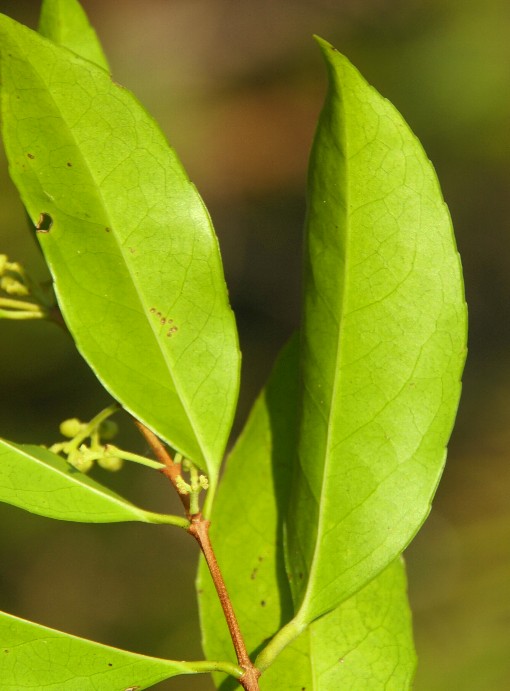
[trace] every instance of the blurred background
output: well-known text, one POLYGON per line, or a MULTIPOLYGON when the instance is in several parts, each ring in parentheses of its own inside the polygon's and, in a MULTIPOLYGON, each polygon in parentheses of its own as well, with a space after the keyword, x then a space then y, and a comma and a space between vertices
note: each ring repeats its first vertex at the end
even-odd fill
MULTIPOLYGON (((470 315, 470 345, 462 402, 446 469, 430 519, 407 552, 410 596, 413 605, 419 663, 415 686, 418 691, 503 691, 510 688, 510 424, 510 40, 510 3, 503 0, 147 0, 82 0, 105 46, 116 80, 134 91, 161 125, 209 207, 219 237, 231 299, 237 318, 243 355, 242 391, 235 433, 239 431, 279 349, 299 323, 301 237, 307 160, 315 125, 325 91, 325 72, 311 33, 322 35, 348 56, 374 86, 397 106, 422 142, 436 168, 453 218, 463 262, 470 315)), ((197 555, 194 542, 175 529, 131 524, 93 527, 55 522, 0 504, 0 609, 71 633, 145 653, 179 659, 202 658, 193 588, 197 555)), ((88 420, 110 400, 75 351, 70 339, 50 324, 0 322, 0 435, 16 441, 50 443, 59 439, 58 422, 72 415, 88 420)), ((40 279, 46 278, 44 265, 26 227, 23 211, 7 175, 3 152, 0 168, 0 251, 23 263, 40 279)), ((136 467, 114 476, 98 469, 95 476, 151 510, 171 511, 166 483, 136 467)), ((0 11, 35 28, 40 3, 32 0, 0 0, 0 11)), ((155 689, 210 690, 213 684, 205 677, 181 678, 158 685, 155 689)), ((121 445, 143 452, 143 444, 124 418, 121 445)))

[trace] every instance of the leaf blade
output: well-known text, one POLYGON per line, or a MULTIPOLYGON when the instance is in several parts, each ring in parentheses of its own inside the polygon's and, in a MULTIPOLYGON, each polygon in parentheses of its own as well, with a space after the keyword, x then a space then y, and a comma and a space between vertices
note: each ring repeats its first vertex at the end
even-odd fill
POLYGON ((94 29, 89 22, 86 14, 78 0, 43 0, 38 29, 39 33, 55 43, 71 50, 109 72, 109 65, 99 40, 94 29))
POLYGON ((150 514, 137 507, 70 466, 65 460, 48 450, 41 447, 28 445, 19 445, 0 439, 0 501, 4 502, 43 516, 60 520, 102 523, 132 521, 153 522, 150 514))
POLYGON ((322 691, 340 688, 347 691, 357 691, 362 688, 369 688, 374 691, 404 691, 411 688, 416 666, 416 656, 413 643, 411 614, 407 598, 407 584, 403 559, 397 559, 361 590, 338 607, 310 625, 284 649, 262 676, 261 690, 266 691, 280 688, 295 691, 311 688, 322 691))
POLYGON ((95 691, 99 688, 130 688, 145 689, 159 682, 181 674, 195 674, 197 670, 193 664, 149 657, 121 650, 67 634, 0 612, 0 638, 3 651, 0 660, 0 688, 4 691, 38 691, 42 688, 52 691, 95 691))
POLYGON ((310 169, 305 270, 305 312, 302 345, 303 396, 299 450, 294 489, 288 516, 288 561, 298 621, 306 624, 338 605, 384 569, 407 545, 425 519, 444 464, 445 447, 452 428, 460 394, 460 378, 464 362, 466 321, 461 271, 448 213, 432 166, 400 114, 368 84, 347 59, 327 43, 318 39, 328 67, 330 87, 313 146, 310 169))
POLYGON ((78 347, 106 388, 132 413, 165 440, 208 472, 213 486, 233 419, 239 381, 239 355, 235 323, 228 301, 218 246, 207 211, 177 158, 154 123, 130 93, 116 85, 103 70, 2 16, 2 103, 4 138, 12 176, 35 225, 41 213, 52 217, 51 231, 37 234, 54 278, 60 306, 78 347))

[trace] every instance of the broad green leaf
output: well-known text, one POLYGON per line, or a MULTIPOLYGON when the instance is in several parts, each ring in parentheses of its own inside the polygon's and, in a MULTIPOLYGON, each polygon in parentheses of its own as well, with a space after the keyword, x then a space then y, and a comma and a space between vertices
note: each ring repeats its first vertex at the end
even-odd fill
MULTIPOLYGON (((154 523, 175 523, 181 520, 176 517, 166 516, 145 511, 135 506, 74 468, 62 458, 48 450, 38 446, 14 444, 0 439, 0 501, 14 505, 36 514, 56 519, 81 522, 100 523, 135 521, 154 523)), ((186 521, 182 518, 181 523, 185 526, 186 521)))
POLYGON ((48 41, 6 17, 0 16, 2 63, 2 112, 4 139, 12 177, 36 226, 41 219, 51 229, 37 234, 53 275, 62 312, 78 347, 107 389, 131 412, 175 448, 208 472, 213 485, 230 429, 237 396, 239 360, 235 322, 229 306, 217 241, 206 209, 174 153, 155 124, 130 93, 113 82, 103 69, 48 41))
POLYGON ((43 0, 38 29, 39 33, 55 43, 71 50, 108 71, 109 66, 101 45, 93 28, 90 24, 83 9, 77 0, 43 0))
POLYGON ((303 625, 337 606, 380 572, 402 552, 425 519, 444 464, 446 444, 452 428, 460 394, 460 379, 466 352, 466 317, 461 270, 450 219, 433 169, 419 143, 395 108, 369 85, 347 59, 326 42, 319 40, 329 71, 330 87, 315 139, 310 166, 305 259, 305 298, 301 361, 303 389, 298 457, 287 523, 287 556, 298 624, 303 625))
POLYGON ((218 664, 205 662, 189 663, 160 659, 124 651, 67 634, 0 612, 0 644, 2 649, 0 659, 0 691, 97 691, 146 689, 163 680, 179 675, 211 671, 218 668, 218 664))
MULTIPOLYGON (((297 436, 298 368, 298 350, 295 340, 283 353, 267 386, 256 403, 244 430, 229 458, 213 510, 211 536, 249 651, 256 652, 292 617, 293 607, 285 570, 283 550, 283 523, 297 436)), ((310 626, 295 640, 286 639, 287 646, 264 672, 260 680, 261 691, 300 691, 304 688, 325 691, 336 689, 391 689, 401 691, 409 687, 414 668, 414 651, 403 563, 398 559, 371 583, 341 606, 310 626)), ((210 658, 233 659, 233 649, 207 569, 202 561, 199 569, 198 588, 204 648, 210 658)), ((218 676, 217 682, 222 691, 236 688, 232 681, 218 676)))

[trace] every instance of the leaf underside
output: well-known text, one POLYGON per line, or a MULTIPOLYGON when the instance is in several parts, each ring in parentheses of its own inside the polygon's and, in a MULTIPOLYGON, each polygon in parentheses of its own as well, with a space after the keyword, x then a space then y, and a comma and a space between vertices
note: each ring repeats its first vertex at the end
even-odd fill
POLYGON ((148 514, 93 480, 73 467, 62 458, 48 450, 39 446, 19 445, 0 439, 0 501, 14 505, 36 514, 55 519, 81 522, 100 523, 131 521, 151 522, 148 514))
POLYGON ((52 274, 60 307, 77 346, 106 388, 132 413, 173 446, 208 472, 214 484, 233 418, 238 389, 239 359, 235 322, 229 305, 216 238, 204 204, 157 126, 129 92, 113 82, 105 70, 51 42, 6 17, 0 16, 2 63, 2 111, 4 140, 12 177, 34 224, 44 215, 52 219, 50 231, 37 233, 52 274))
POLYGON ((161 681, 178 675, 195 673, 191 666, 185 663, 153 658, 124 651, 76 637, 26 621, 0 611, 0 687, 1 691, 57 691, 94 691, 110 689, 145 689, 161 681))
POLYGON ((461 269, 450 220, 433 168, 415 136, 392 105, 378 94, 337 50, 319 39, 329 71, 329 91, 319 123, 310 163, 305 256, 304 323, 301 342, 302 395, 298 451, 287 521, 287 561, 298 623, 302 626, 337 606, 371 580, 403 551, 426 517, 443 467, 447 445, 460 397, 460 379, 466 352, 466 316, 461 269))

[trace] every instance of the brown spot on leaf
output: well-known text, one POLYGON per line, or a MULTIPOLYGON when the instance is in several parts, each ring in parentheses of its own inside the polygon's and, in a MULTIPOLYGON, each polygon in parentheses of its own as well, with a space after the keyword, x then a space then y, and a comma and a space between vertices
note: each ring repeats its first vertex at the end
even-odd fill
POLYGON ((53 221, 52 217, 48 214, 44 212, 40 214, 38 221, 36 225, 36 232, 41 233, 48 233, 53 225, 53 221))
POLYGON ((31 153, 27 153, 28 158, 31 159, 35 159, 35 155, 31 153))
POLYGON ((67 162, 67 166, 70 167, 72 167, 72 163, 71 162, 67 162))

